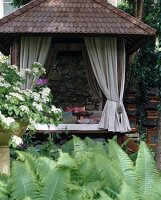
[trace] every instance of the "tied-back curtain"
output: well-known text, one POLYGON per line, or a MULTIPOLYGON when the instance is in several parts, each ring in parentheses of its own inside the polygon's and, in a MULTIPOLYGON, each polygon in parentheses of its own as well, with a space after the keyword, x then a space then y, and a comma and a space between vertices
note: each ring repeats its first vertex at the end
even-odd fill
MULTIPOLYGON (((35 62, 37 62, 43 65, 44 66, 50 48, 51 42, 51 38, 49 37, 22 37, 21 39, 21 43, 20 60, 20 70, 23 70, 31 67, 31 65, 35 62)), ((26 85, 22 86, 25 88, 23 89, 29 89, 31 86, 32 81, 31 79, 27 79, 26 85)))
POLYGON ((46 72, 46 77, 49 81, 50 80, 52 75, 53 69, 54 64, 58 53, 58 44, 55 44, 54 47, 51 47, 49 57, 47 60, 47 65, 46 63, 47 68, 46 70, 47 74, 46 72))
POLYGON ((83 48, 83 56, 84 64, 86 72, 86 74, 88 82, 92 96, 99 101, 99 110, 101 111, 102 109, 102 105, 103 101, 102 94, 101 90, 96 80, 91 64, 89 58, 88 53, 86 49, 87 48, 83 48))
POLYGON ((131 130, 129 122, 123 103, 124 84, 125 80, 125 45, 123 41, 121 46, 122 50, 122 57, 121 61, 118 66, 117 59, 117 38, 85 38, 85 42, 90 59, 93 70, 97 81, 100 87, 107 99, 98 128, 108 129, 108 131, 117 132, 126 132, 131 130), (120 74, 118 74, 118 68, 119 66, 119 70, 120 74))

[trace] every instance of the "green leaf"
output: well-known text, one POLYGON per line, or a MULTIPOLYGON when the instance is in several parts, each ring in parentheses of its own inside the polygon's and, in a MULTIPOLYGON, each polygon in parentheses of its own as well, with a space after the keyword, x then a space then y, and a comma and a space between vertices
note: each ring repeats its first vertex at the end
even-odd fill
POLYGON ((121 148, 117 143, 112 140, 109 140, 109 151, 111 160, 116 169, 120 174, 124 180, 125 180, 127 184, 129 184, 134 187, 136 187, 136 176, 135 169, 133 163, 129 157, 121 148))
POLYGON ((11 175, 12 173, 11 180, 11 195, 12 199, 17 200, 21 200, 27 198, 36 199, 38 194, 37 195, 38 186, 36 182, 36 179, 32 171, 24 165, 24 164, 17 161, 14 161, 12 165, 11 175))
POLYGON ((69 182, 70 174, 68 169, 59 169, 55 168, 49 172, 44 179, 42 183, 44 186, 43 190, 42 188, 42 193, 40 195, 40 199, 38 200, 59 200, 65 198, 67 194, 67 186, 69 182))
POLYGON ((138 152, 138 156, 136 162, 136 173, 138 181, 138 185, 139 193, 143 195, 143 196, 148 194, 151 189, 158 179, 159 177, 159 173, 157 169, 156 164, 150 151, 147 146, 144 142, 141 142, 141 144, 138 152))

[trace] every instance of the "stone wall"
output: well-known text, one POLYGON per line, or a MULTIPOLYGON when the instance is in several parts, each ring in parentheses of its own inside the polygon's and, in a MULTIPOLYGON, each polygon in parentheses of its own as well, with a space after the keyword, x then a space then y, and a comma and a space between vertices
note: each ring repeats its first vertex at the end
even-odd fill
POLYGON ((72 105, 73 106, 85 106, 87 111, 88 110, 98 110, 98 100, 93 98, 92 98, 86 75, 85 68, 83 62, 82 56, 58 56, 52 68, 52 72, 51 76, 50 85, 52 92, 54 96, 54 104, 59 107, 61 107, 64 109, 68 106, 72 105))

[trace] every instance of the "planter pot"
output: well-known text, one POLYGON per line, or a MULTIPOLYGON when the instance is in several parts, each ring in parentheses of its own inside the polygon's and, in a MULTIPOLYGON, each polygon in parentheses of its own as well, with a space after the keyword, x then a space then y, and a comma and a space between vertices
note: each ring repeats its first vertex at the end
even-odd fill
POLYGON ((26 130, 26 129, 28 125, 27 123, 19 122, 18 122, 20 126, 19 129, 15 130, 16 131, 11 133, 11 131, 5 130, 1 127, 0 128, 0 173, 3 173, 9 175, 10 173, 10 156, 9 147, 8 145, 9 141, 13 135, 17 135, 17 136, 21 137, 26 130))
POLYGON ((4 129, 0 127, 0 146, 8 145, 9 141, 13 135, 15 135, 21 137, 26 130, 26 129, 28 125, 27 123, 19 122, 20 127, 18 128, 20 129, 18 129, 13 132, 12 132, 8 130, 4 130, 4 129))

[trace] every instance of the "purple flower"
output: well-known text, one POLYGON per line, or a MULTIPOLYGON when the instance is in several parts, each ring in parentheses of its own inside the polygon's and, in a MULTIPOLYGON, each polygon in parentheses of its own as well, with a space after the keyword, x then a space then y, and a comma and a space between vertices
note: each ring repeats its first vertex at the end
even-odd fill
POLYGON ((47 79, 38 79, 36 82, 37 85, 42 85, 47 83, 47 79))

